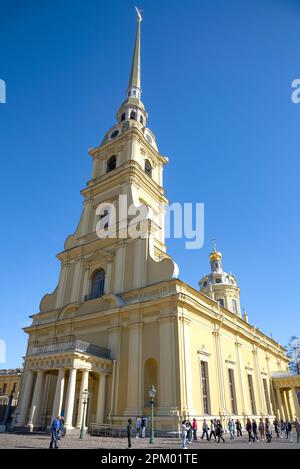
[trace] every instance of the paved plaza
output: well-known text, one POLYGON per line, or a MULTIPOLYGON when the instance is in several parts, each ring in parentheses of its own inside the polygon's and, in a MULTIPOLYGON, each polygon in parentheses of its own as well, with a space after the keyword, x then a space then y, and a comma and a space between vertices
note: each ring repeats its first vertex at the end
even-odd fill
MULTIPOLYGON (((300 443, 292 442, 288 440, 274 438, 271 444, 261 441, 249 445, 247 436, 245 435, 241 438, 237 438, 230 440, 229 436, 224 435, 226 442, 218 444, 213 441, 200 440, 192 443, 189 447, 189 451, 196 449, 246 449, 273 449, 277 448, 284 449, 300 449, 300 443)), ((127 438, 94 437, 87 434, 81 441, 78 436, 73 435, 64 437, 60 443, 60 448, 71 449, 127 449, 127 438)), ((49 448, 50 436, 43 433, 39 434, 16 434, 11 433, 7 434, 0 434, 0 449, 24 449, 49 448)), ((155 443, 150 445, 148 439, 132 438, 132 445, 133 449, 165 449, 174 450, 181 449, 181 441, 177 438, 156 438, 155 443)))

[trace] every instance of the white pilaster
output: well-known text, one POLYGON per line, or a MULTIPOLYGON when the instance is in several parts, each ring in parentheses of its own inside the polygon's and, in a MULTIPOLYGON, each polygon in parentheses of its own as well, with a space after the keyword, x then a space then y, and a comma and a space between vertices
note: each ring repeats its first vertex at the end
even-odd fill
POLYGON ((114 293, 120 293, 124 290, 125 270, 125 261, 126 247, 126 243, 122 242, 117 249, 115 259, 115 268, 114 289, 114 293))
POLYGON ((141 359, 142 355, 142 333, 143 323, 139 322, 128 325, 129 333, 129 340, 128 363, 128 369, 127 400, 127 407, 124 415, 137 416, 142 414, 142 398, 141 391, 142 371, 141 367, 142 367, 141 359))
POLYGON ((245 383, 245 374, 241 350, 242 345, 237 338, 235 343, 236 347, 237 360, 238 364, 238 368, 237 368, 239 380, 239 384, 240 394, 242 402, 242 412, 244 416, 248 415, 245 392, 246 388, 245 383))
POLYGON ((112 274, 112 260, 109 260, 107 263, 106 267, 105 278, 105 285, 104 283, 105 294, 111 293, 112 274))
POLYGON ((96 419, 96 423, 101 424, 104 422, 105 401, 105 391, 106 379, 106 375, 101 373, 99 376, 98 391, 97 404, 96 419))
POLYGON ((159 319, 160 349, 159 372, 159 404, 158 414, 166 415, 167 413, 174 414, 174 411, 177 410, 176 401, 176 391, 177 391, 175 363, 174 358, 175 354, 174 333, 174 318, 169 316, 167 317, 163 317, 159 319))
POLYGON ((82 258, 81 258, 76 261, 73 282, 71 294, 71 302, 78 302, 80 301, 79 292, 80 285, 82 276, 83 266, 84 259, 82 258))
POLYGON ((198 414, 194 408, 194 398, 193 394, 194 390, 193 382, 192 367, 191 358, 190 331, 190 320, 183 316, 180 319, 181 350, 181 359, 182 367, 181 374, 183 378, 183 397, 184 395, 183 403, 184 401, 183 410, 187 416, 192 416, 198 414))

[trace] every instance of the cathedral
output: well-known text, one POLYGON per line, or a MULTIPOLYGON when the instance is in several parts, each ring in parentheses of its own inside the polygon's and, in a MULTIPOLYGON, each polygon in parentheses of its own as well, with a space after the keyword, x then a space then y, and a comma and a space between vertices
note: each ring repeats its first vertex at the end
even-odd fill
POLYGON ((235 276, 223 270, 222 256, 215 244, 209 257, 210 273, 201 278, 198 290, 179 279, 179 269, 166 250, 164 221, 161 208, 168 205, 163 185, 163 172, 168 159, 159 152, 155 135, 148 127, 148 115, 141 99, 141 17, 138 11, 136 37, 130 76, 125 98, 116 114, 116 122, 106 133, 100 145, 89 151, 92 162, 92 176, 82 191, 83 205, 81 217, 75 232, 66 238, 63 251, 57 256, 61 266, 57 288, 42 298, 39 312, 31 316, 32 324, 23 330, 29 335, 18 406, 14 426, 31 430, 47 427, 54 416, 63 415, 67 432, 94 425, 125 426, 127 420, 150 415, 149 390, 152 385, 156 390, 154 405, 155 429, 163 431, 177 431, 183 418, 220 418, 225 424, 230 417, 244 419, 248 417, 295 415, 299 411, 293 388, 284 391, 273 385, 273 373, 287 373, 288 361, 284 348, 250 324, 246 313, 241 312, 239 288, 235 276), (147 235, 136 237, 124 236, 128 222, 118 215, 111 221, 109 209, 99 212, 98 207, 106 203, 116 208, 117 215, 123 200, 130 206, 148 208, 145 229, 147 235), (114 225, 117 236, 98 237, 97 230, 99 222, 104 231, 114 225))

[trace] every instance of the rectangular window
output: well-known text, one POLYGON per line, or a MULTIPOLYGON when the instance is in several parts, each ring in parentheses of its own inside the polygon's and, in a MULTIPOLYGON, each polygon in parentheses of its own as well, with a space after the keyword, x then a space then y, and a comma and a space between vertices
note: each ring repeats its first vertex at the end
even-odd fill
POLYGON ((220 298, 222 299, 217 299, 217 301, 221 307, 224 307, 224 299, 220 298))
POLYGON ((249 394, 250 398, 251 410, 253 415, 256 415, 256 407, 254 393, 253 383, 252 376, 251 374, 248 374, 248 378, 249 394))
POLYGON ((265 398, 266 403, 267 407, 268 414, 270 415, 271 413, 270 399, 268 389, 268 384, 267 379, 263 379, 263 383, 265 398))
POLYGON ((204 414, 208 415, 210 413, 209 404, 209 393, 208 372, 208 367, 206 362, 202 361, 201 362, 201 380, 202 396, 203 408, 204 414))
POLYGON ((2 394, 5 395, 6 395, 7 388, 7 384, 6 383, 3 385, 2 394))
POLYGON ((236 314, 238 313, 237 304, 237 302, 234 298, 232 301, 232 312, 236 314))
POLYGON ((230 396, 231 406, 231 410, 232 414, 236 415, 238 412, 237 413, 236 396, 235 383, 234 370, 232 369, 228 369, 229 385, 230 396))

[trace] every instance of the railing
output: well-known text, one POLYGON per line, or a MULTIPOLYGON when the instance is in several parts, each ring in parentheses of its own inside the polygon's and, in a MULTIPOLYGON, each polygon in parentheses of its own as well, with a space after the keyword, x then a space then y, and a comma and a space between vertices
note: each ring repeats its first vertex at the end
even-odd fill
POLYGON ((91 425, 90 423, 90 431, 89 429, 90 434, 95 436, 110 437, 114 437, 118 438, 126 436, 127 431, 125 427, 114 425, 109 425, 92 423, 91 425))
POLYGON ((76 351, 85 353, 93 355, 98 357, 105 358, 110 358, 110 350, 81 340, 72 340, 72 341, 55 344, 52 344, 35 347, 27 354, 32 355, 36 355, 52 353, 56 353, 70 351, 76 351))

